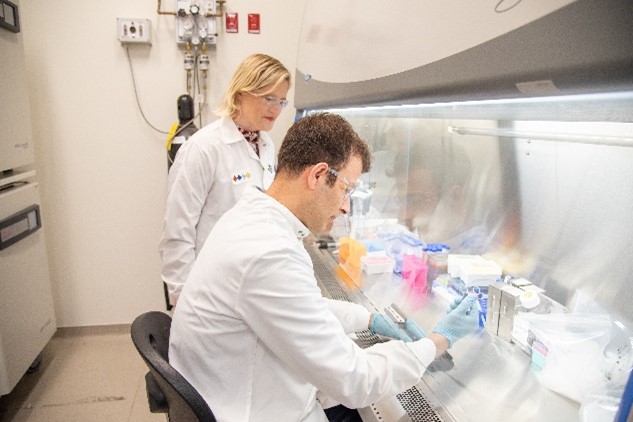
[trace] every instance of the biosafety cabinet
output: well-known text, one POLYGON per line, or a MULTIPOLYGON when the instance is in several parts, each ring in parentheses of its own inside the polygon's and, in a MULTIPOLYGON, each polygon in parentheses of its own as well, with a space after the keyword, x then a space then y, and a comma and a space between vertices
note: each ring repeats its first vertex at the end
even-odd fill
POLYGON ((319 111, 332 111, 346 117, 370 146, 373 159, 371 172, 363 175, 352 199, 352 213, 308 246, 324 294, 343 300, 357 301, 382 312, 392 304, 428 331, 447 308, 451 283, 460 278, 445 267, 431 277, 427 261, 428 286, 421 289, 405 277, 401 253, 409 253, 428 260, 431 245, 443 247, 449 259, 482 259, 499 267, 500 273, 488 282, 466 281, 465 286, 487 293, 481 330, 457 343, 415 388, 364 411, 364 420, 486 421, 497 420, 614 420, 603 404, 609 400, 618 405, 633 364, 630 333, 633 328, 633 30, 633 3, 627 0, 520 0, 417 2, 398 0, 387 2, 307 0, 297 61, 295 104, 299 117, 319 111), (551 304, 544 316, 518 299, 528 291, 551 304), (369 256, 383 254, 392 259, 393 270, 384 272, 365 265, 369 256), (510 331, 505 331, 502 317, 510 318, 510 331), (524 343, 514 331, 523 328, 524 343))

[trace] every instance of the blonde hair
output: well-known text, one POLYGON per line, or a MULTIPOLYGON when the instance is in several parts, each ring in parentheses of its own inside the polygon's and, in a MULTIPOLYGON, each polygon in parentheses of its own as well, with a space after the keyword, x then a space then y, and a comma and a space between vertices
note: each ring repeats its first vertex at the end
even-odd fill
MULTIPOLYGON (((242 61, 235 71, 227 89, 220 104, 216 110, 216 115, 223 116, 235 117, 239 111, 239 104, 236 98, 240 92, 253 93, 267 86, 271 85, 270 93, 276 89, 280 83, 287 81, 290 87, 291 77, 290 73, 279 60, 267 55, 266 54, 252 54, 242 61)), ((268 92, 262 93, 261 92, 257 95, 268 94, 268 92)))

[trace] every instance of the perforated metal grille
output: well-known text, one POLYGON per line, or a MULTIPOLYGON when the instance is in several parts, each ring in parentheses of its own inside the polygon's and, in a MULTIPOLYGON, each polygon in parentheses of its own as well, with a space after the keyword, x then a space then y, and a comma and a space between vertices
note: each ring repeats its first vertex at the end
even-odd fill
POLYGON ((444 422, 443 420, 431 405, 424 394, 415 386, 396 396, 411 419, 412 422, 444 422))
POLYGON ((373 345, 381 341, 378 336, 372 333, 368 330, 356 332, 356 337, 355 341, 358 346, 364 349, 373 345))
POLYGON ((333 275, 332 272, 323 261, 321 256, 310 247, 306 248, 312 259, 315 276, 321 283, 333 299, 345 301, 350 301, 348 296, 333 275))

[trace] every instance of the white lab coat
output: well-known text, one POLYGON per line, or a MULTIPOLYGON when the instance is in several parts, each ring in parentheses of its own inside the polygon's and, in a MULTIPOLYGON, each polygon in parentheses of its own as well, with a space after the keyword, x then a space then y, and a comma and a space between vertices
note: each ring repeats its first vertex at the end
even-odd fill
POLYGON ((163 261, 162 278, 167 285, 172 304, 180 293, 195 259, 211 230, 220 217, 238 201, 247 186, 257 186, 266 190, 272 182, 275 172, 275 146, 270 137, 264 132, 260 132, 259 157, 241 134, 231 118, 223 117, 198 131, 181 146, 169 174, 164 229, 159 249, 163 261))
POLYGON ((301 241, 309 231, 288 209, 266 194, 255 189, 249 189, 236 205, 223 216, 213 230, 198 257, 175 310, 171 330, 169 356, 171 364, 185 376, 207 401, 219 421, 251 422, 288 421, 327 421, 317 396, 329 398, 327 408, 334 402, 353 408, 365 407, 385 397, 397 394, 416 384, 435 355, 435 346, 428 338, 411 344, 393 340, 361 350, 345 333, 367 329, 370 313, 362 306, 340 301, 329 301, 323 298, 314 276, 311 260, 301 241))

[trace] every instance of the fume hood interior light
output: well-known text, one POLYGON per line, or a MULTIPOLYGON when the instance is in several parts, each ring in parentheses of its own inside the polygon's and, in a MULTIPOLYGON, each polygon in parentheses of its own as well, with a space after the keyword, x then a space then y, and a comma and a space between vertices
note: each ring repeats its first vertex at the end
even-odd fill
POLYGON ((374 105, 347 107, 325 107, 304 112, 308 114, 319 111, 326 111, 352 117, 400 117, 473 119, 496 120, 564 121, 575 122, 591 121, 614 122, 633 122, 633 91, 622 91, 620 92, 521 98, 481 100, 472 101, 425 103, 393 105, 374 105))
POLYGON ((597 144, 614 146, 633 147, 633 137, 629 136, 603 135, 597 135, 582 133, 556 133, 533 131, 502 129, 491 129, 448 126, 448 132, 453 134, 511 138, 540 140, 543 141, 557 141, 570 143, 597 144))
POLYGON ((633 103, 633 91, 620 92, 591 94, 569 95, 542 97, 535 97, 504 99, 481 100, 465 101, 411 104, 366 106, 358 107, 327 108, 326 110, 333 113, 342 112, 357 112, 400 110, 432 108, 446 108, 479 107, 505 105, 563 104, 576 103, 626 101, 633 103))

